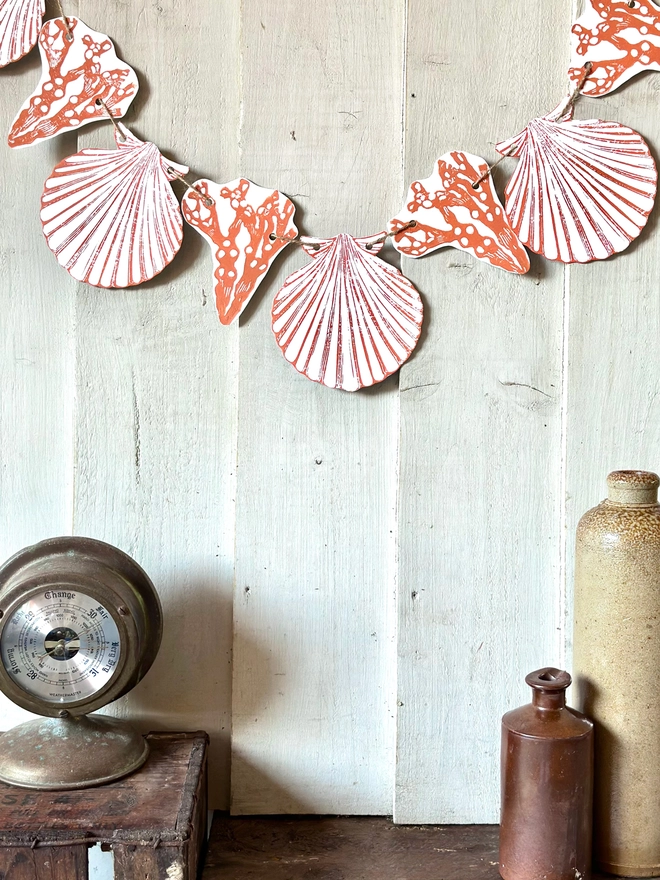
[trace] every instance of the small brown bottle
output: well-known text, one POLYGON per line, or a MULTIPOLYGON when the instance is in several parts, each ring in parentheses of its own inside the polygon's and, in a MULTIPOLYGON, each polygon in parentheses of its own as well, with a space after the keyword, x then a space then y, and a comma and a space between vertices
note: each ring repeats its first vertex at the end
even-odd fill
POLYGON ((532 703, 507 713, 502 720, 501 781, 500 873, 504 880, 589 880, 591 869, 593 768, 593 724, 584 716, 566 706, 565 692, 572 682, 567 672, 552 668, 544 668, 528 674, 525 681, 533 690, 532 703))

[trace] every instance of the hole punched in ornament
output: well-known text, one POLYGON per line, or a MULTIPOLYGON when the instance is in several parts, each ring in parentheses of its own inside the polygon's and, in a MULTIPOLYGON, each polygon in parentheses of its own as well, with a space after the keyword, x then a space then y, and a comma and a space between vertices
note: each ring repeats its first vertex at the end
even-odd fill
POLYGON ((95 101, 95 105, 98 107, 103 107, 112 122, 118 137, 121 142, 126 142, 126 137, 117 123, 113 113, 104 100, 98 97, 95 101))
POLYGON ((188 182, 184 175, 181 174, 171 167, 167 167, 167 171, 173 176, 184 183, 188 189, 192 190, 199 195, 205 206, 210 207, 215 204, 215 200, 210 196, 206 194, 196 186, 188 182))
POLYGON ((56 3, 59 9, 60 15, 63 21, 66 30, 66 34, 65 38, 68 42, 72 42, 74 38, 69 24, 67 19, 64 13, 62 5, 61 0, 56 0, 56 3))

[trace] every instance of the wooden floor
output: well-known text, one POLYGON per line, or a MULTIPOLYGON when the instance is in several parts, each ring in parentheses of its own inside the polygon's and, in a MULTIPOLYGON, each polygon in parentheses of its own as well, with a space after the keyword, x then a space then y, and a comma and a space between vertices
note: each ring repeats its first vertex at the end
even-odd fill
POLYGON ((325 817, 303 818, 231 818, 217 814, 212 829, 203 880, 318 880, 469 880, 498 880, 497 858, 498 830, 496 826, 395 826, 387 818, 335 818, 325 817))
MULTIPOLYGON (((395 825, 386 817, 284 817, 232 818, 217 812, 212 828, 202 880, 345 880, 500 880, 498 870, 498 826, 486 825, 460 826, 413 826, 395 825)), ((607 875, 593 874, 591 880, 607 880, 607 875)))

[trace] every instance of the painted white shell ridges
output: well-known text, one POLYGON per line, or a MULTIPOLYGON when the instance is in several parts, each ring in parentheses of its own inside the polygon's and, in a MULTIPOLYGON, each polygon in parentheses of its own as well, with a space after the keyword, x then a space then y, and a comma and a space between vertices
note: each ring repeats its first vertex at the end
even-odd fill
POLYGON ((61 265, 76 279, 101 287, 120 288, 139 284, 155 276, 171 262, 181 246, 183 223, 180 208, 169 182, 175 177, 169 169, 185 174, 189 168, 165 159, 154 144, 140 141, 119 123, 125 142, 115 133, 118 150, 86 149, 65 159, 57 165, 45 184, 42 196, 41 220, 48 245, 61 265))
POLYGON ((312 380, 333 388, 351 391, 380 382, 399 368, 409 357, 419 338, 423 314, 422 302, 414 286, 394 267, 375 256, 382 247, 382 235, 355 239, 345 233, 328 240, 300 237, 304 247, 314 261, 288 277, 274 299, 272 310, 272 325, 278 344, 286 358, 300 372, 312 380))
POLYGON ((28 53, 36 43, 45 9, 45 0, 0 0, 0 68, 19 59, 28 53))
POLYGON ((653 207, 657 184, 657 171, 648 147, 642 137, 631 129, 618 123, 596 120, 572 121, 572 107, 567 110, 565 101, 552 113, 534 120, 517 136, 496 146, 498 152, 520 157, 520 161, 506 189, 506 210, 513 227, 522 242, 533 251, 550 259, 570 263, 604 259, 625 249, 641 232, 653 207))

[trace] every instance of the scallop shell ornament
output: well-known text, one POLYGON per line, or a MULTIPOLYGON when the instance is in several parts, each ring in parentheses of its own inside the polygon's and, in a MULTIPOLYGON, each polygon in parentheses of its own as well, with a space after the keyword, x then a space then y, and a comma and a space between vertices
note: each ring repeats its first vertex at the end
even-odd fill
POLYGON ((172 261, 181 246, 183 222, 179 205, 170 185, 171 180, 188 172, 187 167, 165 159, 154 144, 140 141, 118 122, 115 137, 118 150, 87 149, 68 157, 58 164, 46 182, 42 196, 41 220, 47 243, 61 265, 77 280, 105 288, 122 288, 142 283, 154 277, 172 261))
POLYGON ((638 133, 618 123, 595 120, 572 121, 573 108, 563 101, 555 111, 531 122, 519 135, 495 146, 500 153, 519 157, 520 161, 506 188, 506 210, 513 227, 520 239, 529 249, 550 259, 571 263, 604 259, 627 248, 645 226, 654 203, 657 185, 657 170, 647 145, 638 133))
POLYGON ((571 66, 568 76, 574 81, 579 81, 583 67, 589 61, 592 65, 591 72, 582 89, 583 93, 590 97, 599 97, 610 93, 638 74, 647 70, 660 70, 660 9, 650 0, 585 0, 585 10, 572 27, 571 36, 571 66))
POLYGON ((25 102, 19 111, 9 132, 8 143, 11 148, 24 147, 107 117, 106 106, 115 118, 124 116, 138 90, 137 75, 132 68, 117 57, 113 42, 107 35, 92 30, 76 17, 67 17, 70 34, 62 18, 52 19, 45 23, 39 36, 39 47, 42 64, 42 75, 35 91, 25 102))
POLYGON ((343 233, 327 240, 301 237, 301 244, 314 261, 288 277, 274 299, 272 310, 272 326, 278 344, 287 360, 307 378, 333 388, 352 391, 380 382, 397 370, 410 356, 420 336, 423 313, 422 301, 414 286, 399 270, 374 256, 382 249, 384 234, 357 239, 343 233))
POLYGON ((25 56, 34 46, 38 37, 45 9, 45 0, 0 0, 0 68, 25 56))
POLYGON ((437 161, 435 171, 429 178, 413 182, 409 189, 405 206, 387 225, 397 251, 411 257, 420 257, 435 250, 448 246, 466 251, 475 257, 499 268, 518 274, 526 273, 530 266, 528 255, 512 229, 492 183, 488 164, 481 158, 464 152, 454 151, 444 155, 437 161))
POLYGON ((216 302, 220 323, 228 325, 241 314, 280 251, 297 237, 297 229, 293 222, 295 206, 287 197, 276 190, 259 187, 243 177, 223 185, 204 179, 196 181, 183 197, 182 208, 185 220, 205 238, 212 248, 216 302))

